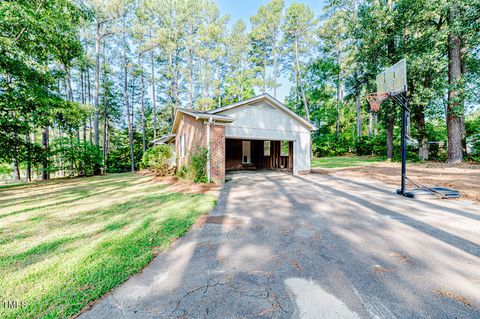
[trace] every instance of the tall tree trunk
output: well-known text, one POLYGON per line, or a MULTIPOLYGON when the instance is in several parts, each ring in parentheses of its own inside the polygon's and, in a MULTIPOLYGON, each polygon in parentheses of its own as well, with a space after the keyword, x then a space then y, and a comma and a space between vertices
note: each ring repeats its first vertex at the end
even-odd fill
POLYGON ((337 97, 336 110, 337 114, 336 123, 336 139, 338 140, 340 132, 340 122, 341 114, 340 110, 343 100, 342 94, 343 95, 342 91, 342 87, 340 81, 340 76, 339 74, 337 81, 337 97))
POLYGON ((361 98, 360 93, 358 93, 356 99, 356 133, 358 138, 360 138, 362 134, 362 127, 361 108, 361 98))
POLYGON ((193 50, 191 49, 189 49, 189 90, 190 108, 194 109, 193 108, 193 50))
POLYGON ((171 101, 170 106, 171 114, 170 119, 172 123, 173 121, 173 117, 175 105, 175 78, 173 64, 173 55, 171 52, 169 55, 169 74, 170 80, 169 87, 169 91, 168 93, 171 101))
MULTIPOLYGON (((396 105, 395 102, 389 111, 390 115, 385 117, 386 123, 387 135, 386 133, 387 155, 388 159, 391 160, 393 159, 393 138, 395 115, 395 111, 396 105)), ((387 55, 390 62, 393 63, 394 56, 395 50, 395 42, 393 34, 394 31, 390 28, 386 31, 389 36, 389 39, 387 43, 387 55)), ((387 0, 387 4, 389 11, 393 11, 393 0, 387 0)), ((375 120, 375 137, 377 134, 377 125, 375 120)), ((374 114, 377 116, 377 113, 374 114)))
MULTIPOLYGON (((91 67, 87 66, 87 88, 88 104, 91 105, 92 99, 91 92, 90 73, 90 68, 91 67)), ((92 129, 93 129, 92 122, 92 117, 93 116, 89 115, 89 138, 90 144, 93 144, 93 140, 92 129)))
POLYGON ((387 117, 386 137, 387 147, 387 156, 389 160, 393 160, 393 138, 394 124, 394 120, 395 120, 394 116, 391 116, 387 117))
POLYGON ((134 82, 133 80, 133 85, 131 85, 130 104, 130 112, 132 127, 132 135, 134 135, 135 131, 134 110, 135 112, 135 97, 136 95, 134 82))
POLYGON ((95 80, 94 103, 95 114, 94 121, 94 137, 95 145, 99 147, 99 75, 100 53, 100 42, 101 38, 100 31, 101 24, 97 20, 96 24, 95 45, 95 80))
MULTIPOLYGON (((219 89, 218 100, 218 107, 219 109, 222 105, 221 104, 221 85, 222 85, 220 82, 218 89, 219 89)), ((221 77, 221 66, 218 66, 217 73, 218 78, 220 79, 221 77)))
POLYGON ((31 146, 30 133, 27 133, 25 136, 26 150, 26 174, 25 178, 26 182, 30 182, 31 180, 31 146))
MULTIPOLYGON (((81 91, 81 96, 82 104, 85 105, 86 103, 85 84, 84 70, 85 69, 81 68, 80 73, 81 91)), ((85 144, 86 140, 87 130, 86 123, 83 123, 83 141, 85 144)))
POLYGON ((15 157, 12 163, 12 166, 13 178, 15 181, 19 181, 21 178, 19 166, 18 159, 15 157))
MULTIPOLYGON (((176 67, 174 81, 174 88, 175 106, 175 111, 178 107, 179 99, 179 81, 178 70, 178 65, 176 62, 176 67)), ((173 121, 173 118, 172 119, 173 121)))
POLYGON ((262 73, 263 81, 263 85, 262 89, 263 89, 262 93, 265 94, 267 90, 267 70, 266 70, 268 62, 267 57, 267 52, 264 52, 263 61, 263 68, 262 73))
MULTIPOLYGON (((85 165, 82 154, 86 154, 84 153, 79 153, 80 151, 81 142, 80 135, 80 127, 77 127, 76 130, 76 144, 75 146, 77 154, 75 160, 76 158, 75 164, 77 168, 78 174, 78 176, 83 176, 84 174, 84 167, 85 165), (78 160, 78 164, 77 166, 77 162, 78 160)), ((85 150, 84 146, 83 149, 84 150, 85 150)))
POLYGON ((156 97, 155 76, 154 51, 153 48, 151 54, 151 72, 152 92, 152 97, 153 117, 153 133, 154 141, 157 137, 157 118, 156 97))
POLYGON ((107 149, 106 151, 107 143, 107 138, 108 116, 108 97, 107 78, 106 59, 104 54, 104 60, 103 67, 104 71, 103 78, 103 93, 104 97, 103 102, 103 174, 106 174, 107 166, 107 149))
POLYGON ((421 138, 419 152, 419 156, 420 160, 425 161, 427 161, 429 157, 429 147, 428 140, 427 136, 423 135, 421 138))
POLYGON ((429 152, 428 138, 427 135, 425 123, 425 114, 424 107, 422 106, 418 106, 415 111, 414 115, 414 119, 418 133, 419 149, 419 159, 424 161, 428 160, 429 152))
POLYGON ((49 175, 48 165, 49 163, 48 155, 49 149, 49 127, 45 126, 42 133, 42 145, 46 154, 42 162, 42 179, 44 180, 48 180, 50 176, 49 175))
MULTIPOLYGON (((130 149, 131 161, 131 171, 135 173, 134 145, 133 140, 132 121, 131 120, 129 108, 128 82, 128 73, 127 62, 126 45, 127 47, 126 38, 125 32, 124 30, 123 39, 123 52, 124 74, 124 87, 125 101, 126 113, 128 124, 128 129, 130 149)), ((125 20, 124 22, 124 29, 125 27, 125 20)))
MULTIPOLYGON (((17 145, 17 143, 16 142, 13 146, 13 160, 12 165, 13 177, 15 181, 17 181, 21 179, 21 175, 20 173, 18 157, 19 153, 19 148, 17 145)), ((15 131, 13 132, 15 140, 18 138, 18 133, 15 131)), ((15 112, 14 115, 15 117, 15 112)))
POLYGON ((73 101, 73 95, 71 81, 71 71, 69 67, 65 66, 66 75, 67 93, 67 98, 69 101, 73 101))
MULTIPOLYGON (((464 128, 464 121, 463 123, 464 112, 462 80, 462 57, 461 53, 462 45, 462 40, 456 32, 450 31, 448 38, 448 56, 449 60, 448 73, 449 86, 448 95, 447 118, 448 144, 448 157, 447 162, 453 164, 459 163, 463 161, 463 155, 462 144, 464 128)), ((452 1, 449 11, 448 20, 449 26, 453 28, 453 25, 458 18, 458 9, 456 4, 452 1)))
POLYGON ((373 113, 371 112, 369 112, 369 116, 368 131, 369 137, 372 137, 373 133, 373 113))
POLYGON ((86 104, 85 101, 85 94, 84 71, 82 67, 80 70, 80 77, 81 95, 81 102, 82 104, 86 104))
POLYGON ((145 119, 145 115, 144 96, 144 77, 142 73, 141 78, 141 108, 142 128, 142 149, 144 153, 146 150, 146 134, 145 119))
MULTIPOLYGON (((338 140, 340 132, 341 109, 342 105, 343 107, 344 96, 341 69, 339 69, 337 77, 337 109, 336 130, 336 139, 338 140)), ((340 43, 340 49, 337 53, 337 65, 341 67, 342 63, 342 58, 341 53, 342 43, 340 43)))
POLYGON ((107 124, 106 131, 107 131, 106 138, 106 157, 108 160, 109 150, 110 141, 109 136, 109 127, 107 124))
POLYGON ((277 96, 277 52, 275 44, 273 47, 273 82, 274 80, 273 86, 273 90, 274 98, 278 97, 277 96))
POLYGON ((208 61, 209 60, 205 59, 205 97, 208 98, 209 96, 209 85, 208 68, 208 61))
POLYGON ((302 76, 300 67, 299 56, 298 44, 298 40, 299 39, 295 38, 295 53, 296 59, 297 79, 297 83, 300 88, 300 90, 305 110, 306 118, 309 122, 310 118, 309 108, 308 106, 306 97, 302 83, 302 76))
POLYGON ((69 173, 69 177, 73 177, 74 175, 74 170, 73 172, 75 158, 74 155, 73 143, 73 139, 71 136, 71 134, 67 134, 69 135, 70 153, 69 173))

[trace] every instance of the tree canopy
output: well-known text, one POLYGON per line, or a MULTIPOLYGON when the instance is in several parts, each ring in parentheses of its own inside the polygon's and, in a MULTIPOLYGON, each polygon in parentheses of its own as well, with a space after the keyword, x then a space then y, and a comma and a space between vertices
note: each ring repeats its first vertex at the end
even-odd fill
POLYGON ((411 158, 445 160, 456 163, 465 159, 478 161, 480 149, 478 121, 480 74, 480 0, 327 0, 321 12, 315 12, 305 4, 295 2, 286 6, 283 0, 272 0, 258 8, 256 15, 234 22, 211 0, 93 0, 81 1, 59 0, 18 0, 0 2, 0 162, 11 169, 14 178, 40 177, 95 174, 138 169, 141 157, 153 140, 169 131, 176 108, 185 107, 203 110, 223 106, 267 91, 277 98, 283 82, 288 81, 292 87, 284 101, 292 110, 312 121, 319 129, 313 136, 313 154, 319 156, 353 153, 385 155, 393 159, 397 156, 400 109, 393 103, 385 102, 378 113, 371 113, 365 95, 376 91, 375 75, 404 57, 408 61, 409 149, 411 158))

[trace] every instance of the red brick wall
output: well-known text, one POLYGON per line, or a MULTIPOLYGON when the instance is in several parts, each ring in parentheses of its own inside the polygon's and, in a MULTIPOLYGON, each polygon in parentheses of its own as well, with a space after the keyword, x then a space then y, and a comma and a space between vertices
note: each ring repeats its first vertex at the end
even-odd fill
POLYGON ((200 147, 202 146, 206 146, 206 127, 202 121, 197 120, 192 116, 181 113, 178 113, 181 117, 175 140, 175 148, 177 156, 177 167, 179 168, 184 165, 188 165, 189 159, 190 154, 194 151, 196 146, 200 147), (185 135, 186 156, 182 157, 180 146, 181 135, 185 135))
POLYGON ((225 127, 222 125, 212 125, 210 134, 211 138, 211 152, 210 156, 211 176, 212 180, 216 183, 223 183, 225 180, 225 127))
MULTIPOLYGON (((182 116, 177 132, 175 140, 175 148, 177 156, 177 167, 181 167, 183 165, 188 165, 190 154, 194 151, 197 146, 200 147, 202 146, 207 147, 206 136, 206 126, 202 120, 197 120, 192 116, 181 113, 178 116, 182 116), (183 133, 185 136, 186 154, 185 158, 181 156, 180 143, 181 138, 180 137, 183 133)), ((211 178, 214 183, 223 183, 225 179, 225 127, 221 125, 211 125, 210 135, 211 139, 210 165, 211 169, 211 178)))

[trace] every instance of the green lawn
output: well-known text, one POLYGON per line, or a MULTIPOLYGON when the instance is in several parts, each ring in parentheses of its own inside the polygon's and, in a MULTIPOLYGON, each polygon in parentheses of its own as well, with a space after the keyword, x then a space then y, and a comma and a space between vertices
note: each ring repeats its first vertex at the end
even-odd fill
POLYGON ((210 195, 192 194, 169 192, 169 187, 152 182, 150 177, 128 174, 114 174, 109 176, 63 180, 12 187, 0 188, 0 293, 3 301, 25 302, 27 306, 14 309, 0 307, 0 318, 48 318, 67 317, 76 313, 91 301, 98 298, 143 268, 160 251, 168 247, 172 240, 183 235, 195 221, 198 216, 211 210, 215 204, 215 197, 210 195))
POLYGON ((312 168, 336 168, 351 167, 368 165, 377 162, 381 162, 386 160, 386 157, 380 156, 357 156, 353 155, 351 156, 330 157, 318 158, 313 158, 311 164, 312 168))

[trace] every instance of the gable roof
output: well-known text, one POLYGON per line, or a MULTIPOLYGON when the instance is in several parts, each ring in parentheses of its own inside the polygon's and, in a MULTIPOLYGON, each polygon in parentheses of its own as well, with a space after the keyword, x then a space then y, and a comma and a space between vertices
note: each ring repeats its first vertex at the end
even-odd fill
POLYGON ((227 115, 219 114, 223 112, 238 107, 255 103, 260 101, 264 101, 271 106, 283 112, 307 128, 312 131, 317 130, 317 128, 311 123, 291 110, 282 103, 267 93, 265 93, 249 99, 208 111, 204 111, 182 108, 177 108, 175 112, 173 125, 172 126, 171 133, 167 135, 157 139, 151 142, 158 143, 167 143, 175 138, 175 134, 180 121, 179 112, 194 117, 196 120, 201 119, 207 120, 211 119, 221 123, 232 123, 235 119, 227 115))
POLYGON ((191 116, 196 118, 197 119, 210 119, 223 121, 228 122, 233 122, 234 119, 226 115, 217 114, 219 115, 217 115, 209 113, 206 111, 202 111, 190 109, 181 108, 177 108, 177 112, 180 112, 191 116))
POLYGON ((310 122, 304 118, 300 116, 291 110, 282 103, 267 93, 262 94, 252 98, 229 105, 219 108, 204 112, 210 114, 214 114, 221 115, 217 113, 219 113, 238 107, 255 103, 260 101, 264 101, 273 107, 285 113, 289 116, 303 125, 312 131, 317 130, 317 128, 310 122))
POLYGON ((201 119, 207 120, 211 119, 218 122, 225 123, 230 123, 234 121, 234 119, 233 118, 226 115, 216 114, 211 114, 204 111, 193 110, 191 109, 177 108, 175 113, 174 120, 171 132, 174 134, 179 124, 180 118, 177 114, 181 113, 194 117, 196 120, 201 119))

